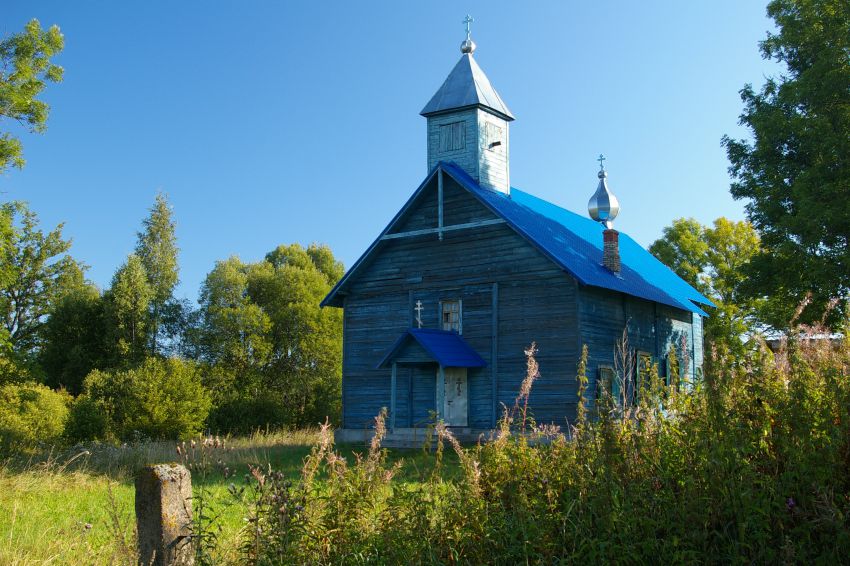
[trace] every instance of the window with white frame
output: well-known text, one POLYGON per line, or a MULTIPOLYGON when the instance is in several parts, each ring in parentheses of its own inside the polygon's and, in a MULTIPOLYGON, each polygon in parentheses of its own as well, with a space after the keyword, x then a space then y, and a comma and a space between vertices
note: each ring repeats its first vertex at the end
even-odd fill
POLYGON ((454 331, 459 334, 462 333, 462 315, 461 300, 449 300, 447 301, 441 301, 441 329, 447 331, 454 331))

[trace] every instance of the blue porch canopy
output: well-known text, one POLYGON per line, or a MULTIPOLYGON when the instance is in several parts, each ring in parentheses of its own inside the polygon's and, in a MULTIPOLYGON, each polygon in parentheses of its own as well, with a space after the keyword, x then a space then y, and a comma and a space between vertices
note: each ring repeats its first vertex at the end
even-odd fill
POLYGON ((486 367, 486 362, 460 335, 453 331, 449 331, 430 329, 418 329, 410 328, 402 334, 377 366, 377 368, 387 367, 396 361, 404 361, 399 358, 408 350, 411 343, 417 344, 431 360, 437 363, 442 367, 475 368, 486 367))

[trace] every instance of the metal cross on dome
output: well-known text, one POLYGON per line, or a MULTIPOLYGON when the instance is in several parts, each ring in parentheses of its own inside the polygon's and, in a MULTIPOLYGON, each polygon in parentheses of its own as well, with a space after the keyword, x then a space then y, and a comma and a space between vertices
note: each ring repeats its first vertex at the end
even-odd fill
POLYGON ((468 13, 462 23, 464 23, 466 27, 466 32, 467 40, 471 39, 471 35, 470 24, 475 21, 474 20, 468 13))
POLYGON ((604 164, 603 162, 608 159, 602 154, 600 154, 597 160, 600 164, 600 170, 604 170, 604 164))
POLYGON ((417 326, 418 328, 422 328, 422 324, 421 313, 423 309, 422 302, 421 300, 417 300, 415 309, 416 313, 416 318, 417 326))

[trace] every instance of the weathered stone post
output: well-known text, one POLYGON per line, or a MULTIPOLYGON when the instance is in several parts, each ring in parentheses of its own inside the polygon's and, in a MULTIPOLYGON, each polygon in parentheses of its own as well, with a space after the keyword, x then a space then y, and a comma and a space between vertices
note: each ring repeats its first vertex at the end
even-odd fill
POLYGON ((192 513, 192 492, 190 472, 183 466, 178 464, 162 464, 144 467, 139 473, 135 481, 136 495, 135 504, 138 538, 139 564, 146 566, 166 566, 191 565, 195 562, 191 537, 192 513))

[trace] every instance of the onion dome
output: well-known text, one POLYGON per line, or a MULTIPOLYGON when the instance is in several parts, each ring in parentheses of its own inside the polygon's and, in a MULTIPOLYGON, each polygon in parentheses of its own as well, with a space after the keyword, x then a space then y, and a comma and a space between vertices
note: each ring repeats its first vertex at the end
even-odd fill
POLYGON ((611 229, 613 225, 613 220, 617 217, 620 208, 618 200, 610 191, 607 184, 607 172, 604 168, 603 162, 606 158, 600 154, 600 170, 598 173, 599 183, 596 191, 590 199, 588 203, 588 209, 589 215, 592 219, 605 225, 606 228, 611 229))

